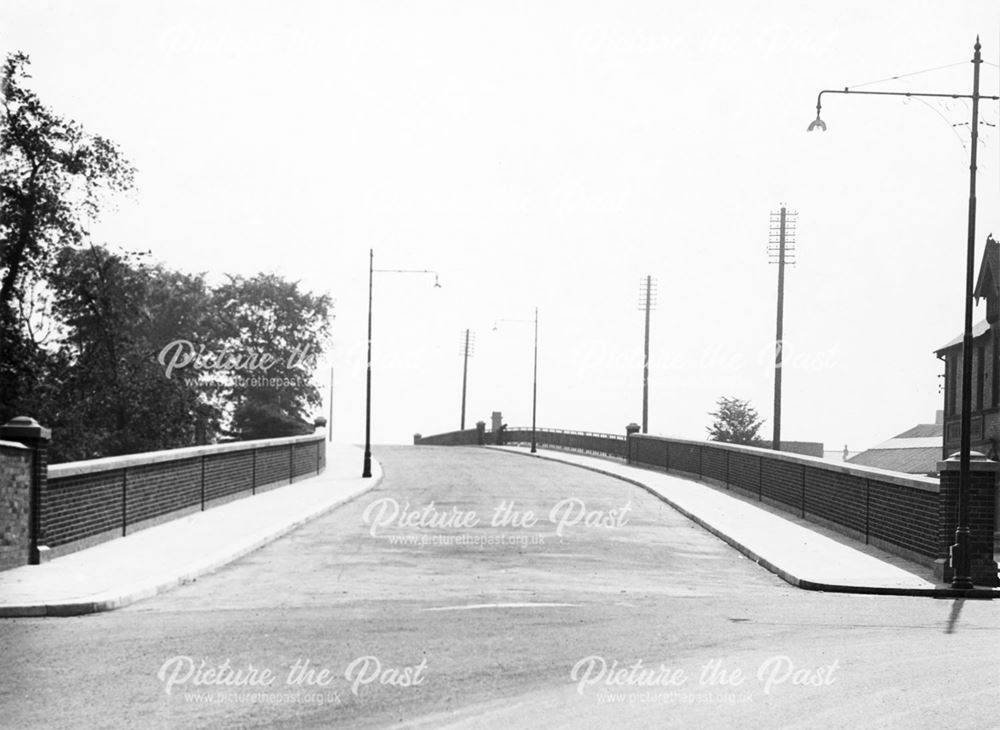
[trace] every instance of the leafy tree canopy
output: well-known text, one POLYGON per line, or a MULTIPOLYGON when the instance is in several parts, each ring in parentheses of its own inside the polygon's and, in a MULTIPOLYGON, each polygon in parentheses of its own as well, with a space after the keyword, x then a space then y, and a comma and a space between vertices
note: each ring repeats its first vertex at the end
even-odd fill
POLYGON ((135 171, 113 143, 100 136, 87 134, 75 121, 64 119, 47 108, 27 85, 29 57, 17 51, 7 56, 0 73, 0 279, 0 422, 24 413, 37 391, 49 387, 42 377, 49 374, 31 324, 32 296, 58 251, 64 246, 84 241, 87 221, 95 219, 106 194, 131 189, 135 171))
POLYGON ((0 83, 0 102, 3 108, 3 123, 0 129, 0 266, 4 273, 0 282, 0 305, 6 306, 19 292, 19 287, 27 274, 44 266, 61 245, 82 243, 86 236, 86 222, 97 217, 105 192, 124 192, 133 186, 134 170, 114 143, 98 135, 86 134, 77 122, 61 118, 46 107, 27 85, 29 60, 28 55, 18 52, 9 55, 4 63, 0 83))
POLYGON ((214 297, 225 341, 239 350, 235 354, 237 359, 257 356, 256 368, 245 367, 231 385, 229 402, 234 406, 233 433, 240 438, 258 438, 309 433, 313 427, 304 420, 309 410, 322 404, 320 393, 310 380, 318 356, 329 333, 331 302, 329 296, 312 294, 301 290, 296 282, 290 282, 271 274, 261 274, 251 278, 230 277, 228 283, 215 290, 214 297))
POLYGON ((222 437, 255 438, 309 432, 308 412, 320 403, 320 393, 311 381, 317 356, 328 337, 331 298, 303 291, 298 284, 271 274, 230 278, 222 286, 210 287, 203 274, 188 274, 150 263, 146 254, 112 250, 91 242, 87 228, 111 195, 131 189, 135 172, 115 144, 50 111, 27 85, 29 58, 14 52, 4 61, 0 83, 0 371, 0 424, 17 415, 28 415, 53 428, 52 460, 64 461, 205 443, 222 437))
POLYGON ((717 402, 717 410, 709 414, 714 419, 712 425, 707 428, 709 435, 709 440, 740 444, 752 444, 759 440, 758 433, 764 421, 759 417, 755 408, 747 401, 732 397, 721 397, 717 402))

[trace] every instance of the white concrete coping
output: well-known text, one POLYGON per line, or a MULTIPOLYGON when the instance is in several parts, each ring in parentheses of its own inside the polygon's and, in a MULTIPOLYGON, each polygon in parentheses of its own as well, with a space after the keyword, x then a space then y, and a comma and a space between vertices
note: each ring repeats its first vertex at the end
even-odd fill
POLYGON ((773 460, 784 461, 817 468, 825 471, 841 473, 862 478, 875 480, 921 491, 940 492, 940 481, 934 478, 909 475, 873 467, 840 463, 821 458, 742 445, 711 441, 699 441, 635 434, 633 438, 701 447, 707 447, 733 451, 759 457, 765 456, 773 460))
POLYGON ((4 448, 24 450, 30 450, 30 447, 27 446, 18 442, 0 440, 0 448, 4 448))
POLYGON ((112 471, 158 463, 196 458, 210 455, 262 449, 277 446, 288 446, 293 444, 322 441, 326 438, 325 429, 317 429, 315 433, 291 437, 233 442, 148 452, 49 465, 48 476, 49 480, 107 471, 112 471))

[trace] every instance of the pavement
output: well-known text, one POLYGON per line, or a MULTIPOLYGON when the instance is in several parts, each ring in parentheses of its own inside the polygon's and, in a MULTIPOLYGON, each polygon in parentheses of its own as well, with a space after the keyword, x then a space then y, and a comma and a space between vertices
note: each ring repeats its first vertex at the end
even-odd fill
POLYGON ((937 583, 930 568, 904 559, 766 505, 697 481, 649 469, 630 466, 621 460, 552 449, 540 449, 533 455, 525 446, 504 446, 491 448, 572 464, 633 483, 654 495, 787 582, 802 589, 837 592, 937 597, 1000 598, 1000 588, 953 589, 947 584, 937 583))
MULTIPOLYGON (((372 479, 358 477, 363 451, 355 446, 333 445, 328 448, 327 470, 317 476, 200 512, 34 566, 25 566, 0 572, 0 617, 77 615, 112 610, 158 594, 207 574, 265 545, 371 489, 382 477, 381 465, 374 461, 372 479)), ((999 597, 1000 590, 983 588, 960 592, 935 582, 931 570, 790 515, 698 482, 651 470, 628 466, 622 461, 542 448, 536 456, 562 462, 625 480, 648 491, 782 579, 799 588, 824 591, 939 597, 999 597)), ((489 447, 532 456, 524 447, 489 447)))
POLYGON ((364 450, 355 446, 328 444, 326 470, 319 475, 199 512, 33 566, 24 566, 0 572, 0 617, 49 616, 69 616, 113 610, 160 593, 211 572, 267 544, 373 488, 382 478, 381 464, 373 460, 371 479, 360 478, 364 450))

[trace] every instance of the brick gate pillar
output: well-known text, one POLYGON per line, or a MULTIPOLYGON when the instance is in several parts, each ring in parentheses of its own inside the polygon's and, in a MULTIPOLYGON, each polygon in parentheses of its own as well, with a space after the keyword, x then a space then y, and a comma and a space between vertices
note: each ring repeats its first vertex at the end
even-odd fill
POLYGON ((28 564, 35 565, 40 563, 39 544, 41 537, 41 520, 42 498, 46 488, 47 481, 48 449, 51 436, 51 429, 40 426, 33 418, 22 416, 13 419, 0 428, 0 440, 19 442, 32 450, 31 479, 29 500, 28 549, 28 564))
MULTIPOLYGON (((996 525, 997 476, 1000 471, 1000 462, 992 461, 977 452, 972 452, 970 464, 970 482, 968 495, 971 561, 971 576, 975 586, 992 587, 998 585, 998 567, 994 557, 994 533, 996 525)), ((935 563, 935 574, 945 582, 950 582, 953 574, 949 558, 950 547, 954 542, 958 519, 959 459, 957 454, 938 464, 940 475, 940 517, 939 544, 941 553, 935 563)))
POLYGON ((637 423, 631 422, 626 427, 626 463, 631 463, 633 459, 632 454, 632 443, 633 441, 632 436, 640 431, 641 427, 637 423))

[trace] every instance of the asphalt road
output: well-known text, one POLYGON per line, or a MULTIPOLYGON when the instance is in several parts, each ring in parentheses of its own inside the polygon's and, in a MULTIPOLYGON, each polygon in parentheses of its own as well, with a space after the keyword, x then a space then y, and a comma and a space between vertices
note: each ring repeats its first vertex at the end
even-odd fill
POLYGON ((7 728, 372 727, 551 727, 861 728, 1000 727, 1000 603, 824 594, 793 589, 633 485, 567 465, 488 450, 426 447, 385 447, 375 450, 386 474, 380 486, 317 521, 199 581, 119 611, 76 618, 0 620, 0 726, 7 728))

